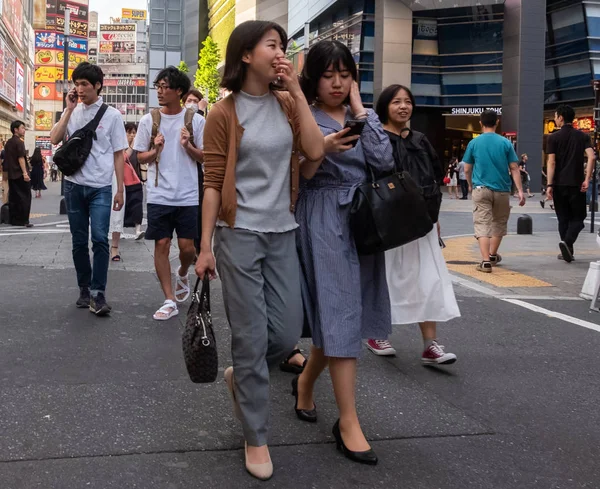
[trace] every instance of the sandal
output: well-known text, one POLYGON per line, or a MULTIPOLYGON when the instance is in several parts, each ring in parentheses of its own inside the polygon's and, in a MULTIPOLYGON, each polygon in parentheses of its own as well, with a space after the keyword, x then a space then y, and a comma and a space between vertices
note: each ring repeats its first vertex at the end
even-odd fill
POLYGON ((153 315, 153 318, 158 321, 165 321, 170 319, 178 315, 179 311, 175 302, 171 300, 167 299, 163 304, 159 310, 153 315), (159 314, 163 314, 165 316, 159 316, 159 314))
MULTIPOLYGON (((117 252, 118 253, 111 257, 111 261, 115 262, 119 262, 121 261, 121 257, 119 253, 117 252)), ((113 246, 110 247, 118 250, 120 248, 113 246)))
POLYGON ((292 373, 298 375, 302 373, 307 362, 307 359, 305 358, 302 366, 294 364, 288 363, 294 356, 298 354, 302 354, 301 350, 295 348, 288 356, 285 360, 280 363, 280 368, 283 372, 292 373))
POLYGON ((180 267, 175 274, 176 276, 176 282, 175 297, 177 302, 185 302, 188 298, 190 294, 189 279, 187 274, 184 278, 179 273, 180 267), (181 294, 184 294, 183 298, 180 298, 181 294))

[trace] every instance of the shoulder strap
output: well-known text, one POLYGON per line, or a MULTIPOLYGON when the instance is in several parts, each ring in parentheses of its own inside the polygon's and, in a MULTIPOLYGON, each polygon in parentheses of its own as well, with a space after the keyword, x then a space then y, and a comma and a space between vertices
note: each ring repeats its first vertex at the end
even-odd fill
POLYGON ((86 129, 91 129, 89 130, 95 131, 97 128, 108 107, 108 105, 104 103, 103 103, 92 121, 91 121, 86 125, 86 129))
POLYGON ((193 119, 196 113, 193 109, 186 109, 186 112, 184 118, 184 124, 186 128, 190 134, 190 143, 191 143, 193 147, 195 147, 194 138, 193 123, 193 119))
POLYGON ((152 123, 152 131, 150 144, 150 148, 151 150, 154 146, 154 141, 158 133, 159 128, 161 120, 161 116, 160 109, 154 109, 151 111, 152 123))

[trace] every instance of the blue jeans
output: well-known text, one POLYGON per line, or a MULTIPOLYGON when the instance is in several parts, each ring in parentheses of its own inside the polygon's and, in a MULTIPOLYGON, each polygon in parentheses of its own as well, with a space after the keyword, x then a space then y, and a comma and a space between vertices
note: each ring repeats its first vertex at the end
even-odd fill
POLYGON ((73 257, 79 287, 90 288, 93 296, 100 292, 105 292, 106 287, 110 255, 108 238, 111 210, 112 193, 111 186, 96 188, 76 184, 65 180, 64 185, 65 199, 72 237, 73 257), (93 268, 90 263, 89 250, 89 231, 90 225, 93 256, 93 268))

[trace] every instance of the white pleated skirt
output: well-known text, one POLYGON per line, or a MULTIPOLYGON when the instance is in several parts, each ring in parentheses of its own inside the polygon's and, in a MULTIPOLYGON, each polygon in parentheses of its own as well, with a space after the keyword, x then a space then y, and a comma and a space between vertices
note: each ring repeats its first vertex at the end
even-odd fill
POLYGON ((428 321, 445 322, 461 316, 455 296, 451 279, 439 243, 437 229, 435 225, 433 230, 424 237, 400 247, 385 252, 387 282, 390 296, 392 324, 410 324, 428 321))
POLYGON ((110 224, 109 233, 111 234, 114 232, 121 233, 123 232, 125 213, 125 192, 124 195, 124 204, 120 211, 114 211, 112 208, 114 202, 114 198, 117 192, 117 184, 116 175, 113 171, 112 192, 111 211, 110 220, 110 224))

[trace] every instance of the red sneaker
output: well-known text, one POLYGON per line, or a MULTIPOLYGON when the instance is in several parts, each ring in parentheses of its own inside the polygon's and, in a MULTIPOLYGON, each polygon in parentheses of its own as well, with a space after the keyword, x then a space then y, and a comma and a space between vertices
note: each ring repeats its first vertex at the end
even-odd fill
POLYGON ((422 363, 425 365, 447 365, 455 363, 457 359, 456 355, 452 353, 446 353, 444 350, 445 346, 439 345, 435 340, 423 353, 422 356, 422 363))
POLYGON ((388 340, 379 340, 369 339, 367 342, 367 346, 370 351, 379 356, 391 356, 396 355, 396 350, 392 346, 388 340))

